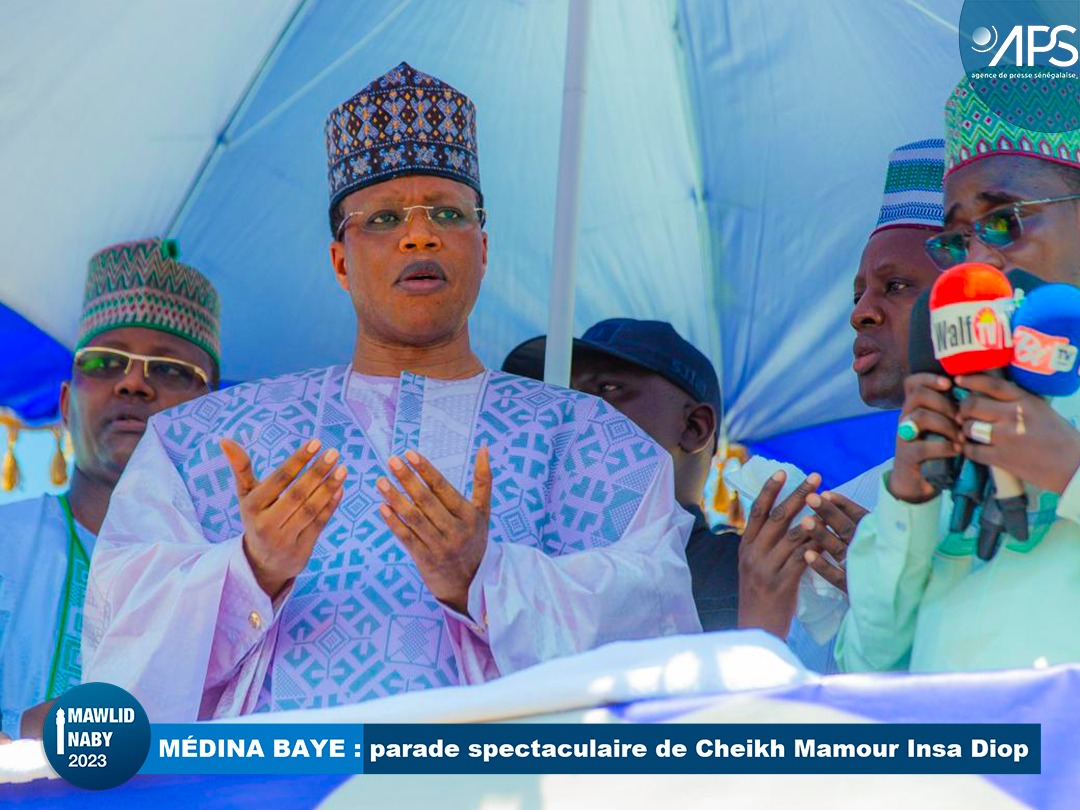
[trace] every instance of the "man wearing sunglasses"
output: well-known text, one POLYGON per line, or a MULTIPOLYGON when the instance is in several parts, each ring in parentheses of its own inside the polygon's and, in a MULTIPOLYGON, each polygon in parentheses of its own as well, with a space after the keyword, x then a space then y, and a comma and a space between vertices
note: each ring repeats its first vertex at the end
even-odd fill
POLYGON ((475 108, 460 91, 403 63, 331 112, 327 122, 332 264, 337 281, 353 302, 358 326, 349 364, 244 384, 152 420, 138 455, 122 480, 98 548, 87 592, 87 674, 135 693, 154 722, 353 703, 408 691, 489 680, 548 659, 611 641, 699 631, 684 548, 692 520, 675 503, 671 458, 626 418, 599 399, 484 368, 470 345, 468 322, 486 268, 487 246, 476 150, 475 108))
POLYGON ((74 445, 74 468, 69 491, 58 497, 48 496, 11 505, 0 511, 0 703, 4 732, 11 736, 39 736, 51 700, 80 682, 80 632, 89 561, 114 489, 153 414, 207 393, 217 386, 219 347, 219 302, 212 284, 195 270, 176 261, 175 243, 151 239, 113 246, 96 254, 90 261, 82 317, 70 381, 62 384, 59 408, 74 445))
MULTIPOLYGON (((951 379, 920 373, 907 378, 895 462, 882 487, 877 509, 861 523, 847 559, 851 607, 837 643, 837 657, 843 669, 973 670, 1050 665, 1080 661, 1080 638, 1062 618, 1080 611, 1080 434, 1080 395, 1047 402, 1006 381, 979 374, 951 379), (1000 552, 985 564, 974 559, 978 520, 964 533, 948 533, 949 495, 936 492, 919 472, 922 460, 957 455, 1010 472, 1026 483, 1030 539, 1023 543, 1006 534, 1000 552), (954 386, 976 393, 958 402, 950 394, 954 386), (947 437, 947 442, 926 441, 924 430, 947 437)), ((1026 130, 990 110, 980 93, 994 93, 993 84, 964 78, 946 103, 945 231, 927 241, 927 252, 942 269, 966 261, 985 262, 1005 271, 1020 267, 1052 282, 1076 284, 1080 281, 1080 131, 1040 132, 1026 130)), ((1080 95, 1070 91, 1071 81, 1052 83, 1029 77, 1027 87, 1045 121, 1073 119, 1080 95)))

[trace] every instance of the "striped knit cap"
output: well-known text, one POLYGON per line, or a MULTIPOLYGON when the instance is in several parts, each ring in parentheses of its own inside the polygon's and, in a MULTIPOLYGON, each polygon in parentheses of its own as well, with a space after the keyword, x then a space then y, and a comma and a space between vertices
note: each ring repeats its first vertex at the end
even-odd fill
POLYGON ((89 263, 77 349, 82 347, 101 332, 124 327, 141 327, 155 329, 176 335, 205 350, 220 365, 220 302, 216 291, 210 281, 195 269, 176 261, 178 249, 174 241, 154 238, 114 245, 95 254, 89 263))
POLYGON ((925 139, 900 146, 890 155, 883 199, 878 221, 873 233, 897 227, 922 227, 939 230, 943 227, 943 201, 944 141, 940 139, 925 139))
POLYGON ((1080 165, 1080 101, 1074 81, 1025 77, 1019 81, 1001 77, 972 80, 965 77, 957 84, 945 106, 946 140, 946 176, 960 167, 981 158, 999 154, 1009 154, 1033 157, 1076 167, 1080 165), (1048 127, 1049 123, 1065 131, 1047 132, 1026 128, 1040 126, 1048 127), (1005 119, 992 109, 1014 110, 1005 119), (1040 98, 1039 104, 1031 103, 1031 98, 1040 98), (988 99, 993 109, 983 99, 988 99))

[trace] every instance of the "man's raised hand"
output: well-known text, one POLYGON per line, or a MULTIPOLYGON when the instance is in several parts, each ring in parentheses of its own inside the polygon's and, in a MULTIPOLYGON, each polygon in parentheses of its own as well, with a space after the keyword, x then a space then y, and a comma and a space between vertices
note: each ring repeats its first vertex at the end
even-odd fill
POLYGON ((780 504, 775 503, 786 477, 783 472, 777 472, 766 482, 752 507, 747 525, 739 544, 739 594, 738 627, 743 628, 759 627, 785 640, 796 609, 799 579, 806 568, 804 553, 809 546, 812 533, 801 521, 792 526, 793 519, 803 509, 807 498, 821 483, 821 476, 813 472, 780 504))
POLYGON ((415 563, 427 587, 438 600, 462 614, 467 614, 468 591, 487 546, 491 505, 492 477, 488 448, 482 447, 477 455, 475 464, 472 499, 466 499, 449 483, 427 459, 412 450, 405 452, 407 464, 396 456, 389 458, 389 466, 404 492, 395 488, 385 476, 377 481, 377 488, 387 501, 380 508, 380 513, 393 533, 403 544, 415 563))
POLYGON ((955 422, 963 429, 963 455, 976 462, 1000 468, 1035 486, 1061 495, 1080 467, 1080 433, 1051 408, 1047 400, 1025 391, 1010 381, 982 374, 957 377, 956 384, 980 396, 968 396, 959 406, 955 422), (972 438, 972 428, 977 421, 989 429, 991 440, 986 444, 972 438))
POLYGON ((341 501, 347 469, 344 465, 333 468, 339 457, 337 449, 328 451, 301 473, 322 447, 318 439, 313 439, 296 451, 268 477, 261 481, 256 478, 248 455, 238 443, 230 439, 222 439, 220 445, 234 474, 244 529, 243 546, 257 582, 272 599, 306 567, 317 538, 341 501))
POLYGON ((868 511, 844 496, 836 492, 826 492, 821 494, 811 493, 805 501, 817 514, 816 518, 804 517, 801 524, 809 531, 812 543, 804 552, 804 558, 809 566, 836 588, 847 593, 846 571, 844 564, 848 547, 852 540, 859 523, 868 511), (832 564, 821 552, 828 552, 837 565, 832 564))

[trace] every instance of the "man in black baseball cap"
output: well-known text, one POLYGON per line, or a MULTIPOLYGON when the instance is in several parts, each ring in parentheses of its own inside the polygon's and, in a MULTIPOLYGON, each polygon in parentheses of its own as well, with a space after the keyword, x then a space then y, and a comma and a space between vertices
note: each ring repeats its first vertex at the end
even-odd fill
MULTIPOLYGON (((701 499, 716 447, 721 409, 720 389, 717 375, 709 359, 665 322, 616 318, 599 322, 574 341, 570 387, 602 398, 625 414, 673 456, 677 502, 695 517, 695 524, 686 549, 695 602, 704 631, 735 629, 738 615, 738 535, 731 531, 712 533, 701 509, 701 499)), ((521 344, 506 357, 502 371, 542 380, 546 337, 537 337, 521 344)))

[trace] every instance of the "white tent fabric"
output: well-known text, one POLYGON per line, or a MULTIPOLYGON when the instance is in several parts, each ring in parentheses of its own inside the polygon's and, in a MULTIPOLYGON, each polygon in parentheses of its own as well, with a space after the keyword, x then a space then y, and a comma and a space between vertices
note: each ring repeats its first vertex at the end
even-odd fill
POLYGON ((100 246, 164 231, 233 106, 288 19, 296 1, 193 0, 182 4, 159 2, 40 0, 18 0, 3 7, 0 42, 0 211, 4 225, 4 253, 0 300, 67 344, 74 343, 87 259, 100 246))
MULTIPOLYGON (((244 379, 347 359, 354 315, 330 273, 322 125, 327 111, 402 59, 468 92, 478 106, 482 180, 490 216, 490 266, 473 323, 473 342, 486 362, 497 366, 511 346, 546 329, 548 302, 567 0, 397 0, 379 3, 348 0, 192 0, 188 2, 19 0, 0 26, 0 214, 6 227, 0 300, 70 346, 74 340, 86 261, 94 250, 117 241, 164 232, 179 239, 183 258, 211 276, 224 298, 224 375, 244 379)), ((899 143, 942 133, 942 103, 961 72, 955 29, 962 0, 760 0, 592 0, 575 324, 577 334, 601 318, 621 315, 669 320, 713 359, 722 375, 730 436, 748 440, 862 413, 850 366, 850 282, 879 203, 887 153, 899 143)))

